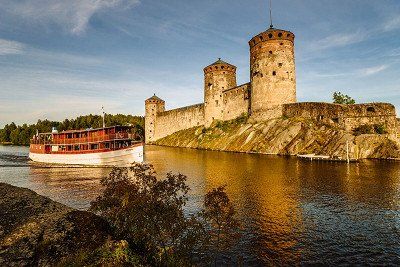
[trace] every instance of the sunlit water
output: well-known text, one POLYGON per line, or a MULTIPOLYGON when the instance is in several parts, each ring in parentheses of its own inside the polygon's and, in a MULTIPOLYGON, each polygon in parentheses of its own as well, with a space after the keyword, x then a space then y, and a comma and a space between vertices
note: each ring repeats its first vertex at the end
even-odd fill
MULTIPOLYGON (((221 185, 227 185, 227 191, 238 211, 238 216, 244 225, 242 238, 233 255, 243 257, 245 265, 307 265, 311 264, 338 265, 400 265, 400 163, 393 162, 371 161, 355 164, 306 162, 294 158, 215 152, 150 146, 146 148, 145 157, 147 162, 152 163, 160 176, 170 171, 186 174, 191 188, 189 204, 187 210, 192 213, 200 208, 204 194, 212 188, 221 185)), ((27 160, 28 149, 23 147, 0 147, 0 181, 28 188, 62 203, 80 209, 87 209, 91 201, 101 192, 100 179, 108 174, 111 169, 93 168, 39 168, 30 166, 27 160)))

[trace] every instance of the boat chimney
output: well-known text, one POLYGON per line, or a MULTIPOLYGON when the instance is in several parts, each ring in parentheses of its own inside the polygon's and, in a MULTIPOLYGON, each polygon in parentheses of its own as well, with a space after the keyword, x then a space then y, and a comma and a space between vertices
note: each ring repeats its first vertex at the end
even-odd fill
POLYGON ((102 106, 102 118, 103 128, 105 128, 105 117, 104 106, 102 106))

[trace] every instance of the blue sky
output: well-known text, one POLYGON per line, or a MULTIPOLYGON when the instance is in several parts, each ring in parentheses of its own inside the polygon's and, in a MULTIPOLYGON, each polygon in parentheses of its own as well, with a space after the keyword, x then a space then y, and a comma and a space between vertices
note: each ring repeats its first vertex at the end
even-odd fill
MULTIPOLYGON (((176 0, 18 0, 0 0, 0 128, 11 121, 32 123, 40 119, 60 120, 90 113, 99 113, 103 104, 107 113, 144 114, 144 100, 155 93, 166 101, 167 109, 203 102, 203 68, 220 57, 238 67, 238 84, 249 82, 249 54, 248 39, 268 28, 268 0, 206 0, 198 1, 176 0)), ((341 91, 352 96, 359 102, 391 102, 400 110, 400 0, 280 0, 274 2, 274 26, 294 32, 296 36, 297 91, 299 101, 330 101, 333 91, 341 91)))

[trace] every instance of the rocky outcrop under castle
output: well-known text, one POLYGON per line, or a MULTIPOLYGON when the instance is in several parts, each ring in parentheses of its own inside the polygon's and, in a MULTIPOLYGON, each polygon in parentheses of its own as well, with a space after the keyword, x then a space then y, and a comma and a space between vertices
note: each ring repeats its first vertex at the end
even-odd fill
POLYGON ((94 250, 104 244, 111 233, 110 228, 107 222, 101 218, 91 213, 82 211, 78 211, 53 201, 46 197, 41 196, 30 190, 16 187, 6 184, 0 182, 0 266, 56 266, 65 257, 72 256, 81 250, 88 251, 94 250))
POLYGON ((348 132, 342 129, 333 127, 329 125, 325 125, 309 119, 299 118, 281 118, 262 122, 250 123, 242 118, 231 121, 214 123, 210 128, 197 127, 177 132, 153 143, 157 145, 225 151, 285 155, 308 154, 313 154, 334 156, 346 158, 346 143, 349 144, 350 157, 358 159, 374 158, 378 159, 389 158, 400 158, 400 147, 399 140, 392 135, 366 134, 356 136, 353 132, 348 132))

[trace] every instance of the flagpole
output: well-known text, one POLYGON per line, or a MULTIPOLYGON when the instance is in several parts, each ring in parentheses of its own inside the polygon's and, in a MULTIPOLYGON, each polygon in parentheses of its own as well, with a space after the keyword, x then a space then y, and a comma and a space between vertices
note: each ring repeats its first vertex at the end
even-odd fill
POLYGON ((270 28, 273 28, 272 13, 272 0, 270 0, 270 6, 269 4, 270 9, 269 7, 270 15, 270 28))

